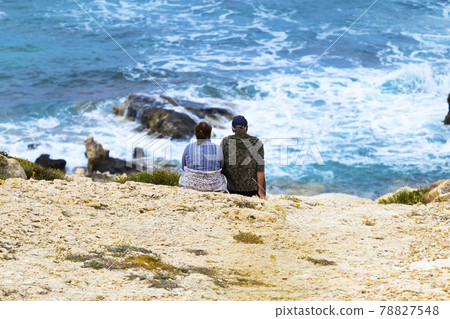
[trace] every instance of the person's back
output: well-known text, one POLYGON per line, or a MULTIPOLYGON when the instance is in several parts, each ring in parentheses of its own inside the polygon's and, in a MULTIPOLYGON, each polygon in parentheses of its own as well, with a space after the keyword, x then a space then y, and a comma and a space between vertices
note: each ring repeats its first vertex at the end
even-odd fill
POLYGON ((247 134, 248 126, 247 122, 243 116, 236 116, 232 123, 234 135, 223 138, 221 145, 224 157, 224 164, 222 172, 227 179, 228 187, 229 192, 249 196, 257 195, 265 199, 264 180, 264 150, 263 143, 256 137, 247 134))
POLYGON ((179 183, 180 187, 194 189, 200 191, 210 191, 227 192, 227 182, 225 176, 221 174, 221 169, 223 165, 223 154, 220 146, 210 142, 212 126, 205 122, 200 122, 196 127, 195 133, 197 141, 187 145, 182 156, 182 168, 184 172, 180 178, 179 183))
POLYGON ((191 169, 201 171, 216 171, 221 169, 223 165, 223 154, 221 149, 219 145, 213 143, 208 139, 206 139, 201 141, 197 141, 189 144, 185 149, 184 153, 182 157, 182 165, 183 171, 185 167, 191 169))

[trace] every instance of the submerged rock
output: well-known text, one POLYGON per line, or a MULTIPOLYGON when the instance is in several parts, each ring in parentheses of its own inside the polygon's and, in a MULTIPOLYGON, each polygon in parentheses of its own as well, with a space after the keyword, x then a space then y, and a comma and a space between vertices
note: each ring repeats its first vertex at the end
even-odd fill
POLYGON ((19 162, 11 158, 9 158, 0 154, 0 178, 16 178, 27 179, 27 177, 25 171, 21 165, 20 166, 19 162))
MULTIPOLYGON (((232 111, 227 107, 213 107, 206 104, 183 100, 176 101, 169 97, 163 96, 154 96, 146 94, 134 93, 129 96, 125 102, 124 106, 127 119, 138 121, 141 125, 141 129, 149 129, 151 133, 157 132, 164 136, 171 137, 175 139, 188 139, 192 137, 196 124, 196 120, 203 119, 210 121, 215 125, 219 125, 223 119, 230 120, 234 115, 232 111)), ((117 106, 113 111, 116 114, 120 114, 117 106)))
POLYGON ((37 164, 47 168, 58 169, 62 171, 64 171, 66 166, 66 161, 63 159, 58 159, 56 160, 50 159, 50 155, 46 154, 43 154, 37 158, 35 162, 37 164))
POLYGON ((450 198, 450 179, 443 179, 445 180, 440 180, 430 185, 430 189, 424 196, 425 201, 426 203, 430 203, 434 201, 448 201, 450 198))
POLYGON ((35 143, 37 144, 28 144, 27 146, 28 150, 35 150, 42 144, 38 143, 35 143))

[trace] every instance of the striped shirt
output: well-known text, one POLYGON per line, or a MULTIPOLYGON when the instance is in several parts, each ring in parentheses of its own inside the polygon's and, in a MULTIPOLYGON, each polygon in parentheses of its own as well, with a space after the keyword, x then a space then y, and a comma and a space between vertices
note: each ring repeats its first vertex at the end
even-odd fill
POLYGON ((203 140, 202 143, 194 142, 187 145, 184 151, 182 158, 182 169, 184 170, 185 167, 196 170, 201 171, 215 171, 220 170, 223 166, 224 161, 223 154, 221 147, 217 144, 213 144, 210 140, 203 140))

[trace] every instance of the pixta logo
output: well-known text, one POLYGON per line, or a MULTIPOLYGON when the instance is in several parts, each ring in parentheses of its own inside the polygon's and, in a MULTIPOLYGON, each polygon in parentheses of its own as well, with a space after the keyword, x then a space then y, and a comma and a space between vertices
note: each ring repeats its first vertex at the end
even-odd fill
POLYGON ((137 170, 142 171, 158 169, 171 164, 169 163, 173 160, 172 143, 170 138, 166 137, 159 133, 148 130, 144 130, 127 138, 127 166, 136 168, 137 170))

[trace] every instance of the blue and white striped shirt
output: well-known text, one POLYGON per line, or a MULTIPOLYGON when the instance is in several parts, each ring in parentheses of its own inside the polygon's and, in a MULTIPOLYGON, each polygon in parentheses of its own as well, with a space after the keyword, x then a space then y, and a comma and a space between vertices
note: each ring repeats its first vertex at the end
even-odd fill
POLYGON ((187 145, 184 151, 182 158, 182 168, 184 171, 184 167, 200 171, 215 171, 220 170, 223 166, 224 161, 223 152, 220 146, 211 142, 209 139, 201 141, 203 143, 194 142, 187 145))

